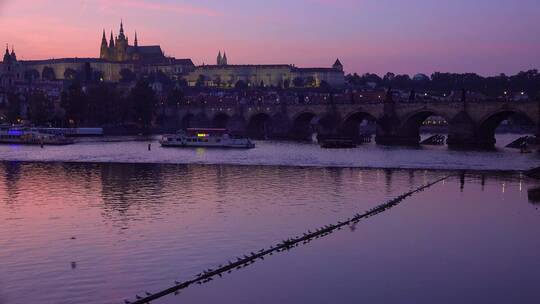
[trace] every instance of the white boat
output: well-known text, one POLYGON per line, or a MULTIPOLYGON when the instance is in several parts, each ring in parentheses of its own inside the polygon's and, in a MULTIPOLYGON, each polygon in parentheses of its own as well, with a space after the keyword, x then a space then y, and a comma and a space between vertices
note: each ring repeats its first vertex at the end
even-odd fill
POLYGON ((185 131, 179 131, 175 134, 171 135, 165 135, 161 138, 160 143, 162 147, 185 147, 228 148, 239 148, 248 149, 256 147, 250 139, 246 138, 231 136, 226 129, 188 129, 185 131))
POLYGON ((29 130, 36 131, 41 133, 54 134, 59 134, 63 135, 67 137, 76 137, 99 136, 103 136, 103 128, 54 128, 38 127, 34 127, 29 130))
POLYGON ((74 143, 74 141, 65 137, 64 135, 60 134, 49 134, 29 129, 23 128, 0 128, 0 144, 18 144, 41 145, 65 145, 74 143))

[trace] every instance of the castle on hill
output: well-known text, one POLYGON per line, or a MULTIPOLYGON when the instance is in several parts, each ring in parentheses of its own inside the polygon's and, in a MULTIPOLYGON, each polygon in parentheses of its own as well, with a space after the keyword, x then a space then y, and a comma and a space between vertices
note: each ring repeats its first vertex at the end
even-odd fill
POLYGON ((338 59, 331 67, 315 68, 301 68, 288 64, 236 65, 229 64, 226 52, 219 52, 215 65, 207 65, 195 66, 191 59, 180 59, 166 56, 160 45, 139 46, 139 40, 135 31, 133 45, 125 33, 122 21, 117 36, 111 31, 108 41, 103 29, 100 47, 99 58, 69 58, 38 60, 18 60, 14 48, 10 51, 7 46, 3 61, 0 65, 0 87, 7 88, 15 86, 19 83, 72 79, 76 76, 84 80, 97 80, 111 82, 120 82, 127 70, 137 77, 157 72, 161 72, 172 79, 185 79, 189 86, 232 87, 241 81, 248 86, 256 86, 293 87, 298 79, 313 86, 319 86, 323 84, 338 87, 344 85, 344 77, 343 66, 338 59))
POLYGON ((132 61, 136 62, 141 61, 147 62, 149 61, 158 62, 167 60, 159 45, 147 46, 139 46, 137 36, 137 32, 135 32, 134 41, 134 45, 129 45, 129 38, 124 34, 123 22, 121 22, 118 36, 113 38, 113 33, 111 30, 109 43, 107 42, 105 30, 103 30, 100 52, 100 59, 115 62, 125 62, 132 61))

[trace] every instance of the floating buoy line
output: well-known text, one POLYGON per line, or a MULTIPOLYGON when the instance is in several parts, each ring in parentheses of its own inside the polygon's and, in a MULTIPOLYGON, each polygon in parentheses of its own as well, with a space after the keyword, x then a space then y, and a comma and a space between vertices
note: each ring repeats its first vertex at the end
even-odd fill
POLYGON ((326 225, 313 231, 309 230, 301 236, 286 239, 279 243, 266 249, 262 249, 256 252, 251 252, 247 255, 241 257, 237 257, 234 261, 230 261, 224 265, 220 265, 215 269, 208 269, 196 275, 195 278, 182 282, 175 281, 174 286, 155 293, 145 292, 143 296, 136 295, 134 301, 124 300, 124 304, 145 304, 171 294, 177 294, 182 290, 194 284, 201 284, 209 282, 216 277, 221 277, 226 273, 230 273, 234 270, 249 266, 254 263, 259 259, 263 260, 267 256, 284 251, 287 251, 301 243, 306 244, 313 240, 327 235, 346 226, 357 224, 361 220, 376 215, 396 206, 406 198, 424 190, 449 178, 451 176, 446 176, 396 197, 387 202, 370 209, 362 214, 358 213, 345 221, 340 221, 336 224, 326 225))

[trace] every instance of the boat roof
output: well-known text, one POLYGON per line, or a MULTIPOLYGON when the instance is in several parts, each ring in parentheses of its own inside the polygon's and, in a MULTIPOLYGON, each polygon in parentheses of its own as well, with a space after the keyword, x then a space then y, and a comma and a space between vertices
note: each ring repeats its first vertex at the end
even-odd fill
POLYGON ((190 132, 197 132, 214 133, 223 133, 228 131, 227 129, 221 128, 188 128, 187 131, 190 132))

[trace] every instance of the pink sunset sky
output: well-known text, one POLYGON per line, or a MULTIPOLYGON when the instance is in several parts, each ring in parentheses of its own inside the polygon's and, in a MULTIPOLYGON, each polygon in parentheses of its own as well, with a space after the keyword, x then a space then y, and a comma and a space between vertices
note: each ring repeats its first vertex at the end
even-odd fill
POLYGON ((387 72, 414 74, 420 72, 429 74, 435 71, 462 72, 474 72, 485 75, 504 73, 510 74, 540 66, 540 27, 538 23, 540 4, 538 0, 290 0, 181 0, 26 0, 22 1, 0 0, 0 41, 14 45, 19 59, 34 59, 72 57, 98 57, 103 28, 109 37, 111 28, 117 34, 121 18, 131 42, 137 29, 140 45, 160 44, 167 55, 179 58, 192 58, 195 64, 214 63, 218 50, 225 50, 231 64, 291 63, 300 66, 329 66, 339 57, 348 72, 383 74, 387 72))

